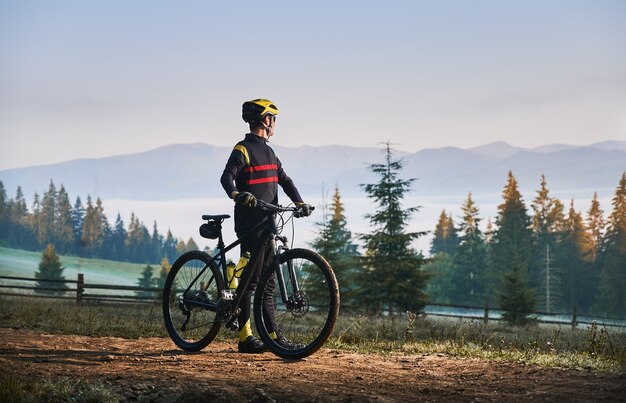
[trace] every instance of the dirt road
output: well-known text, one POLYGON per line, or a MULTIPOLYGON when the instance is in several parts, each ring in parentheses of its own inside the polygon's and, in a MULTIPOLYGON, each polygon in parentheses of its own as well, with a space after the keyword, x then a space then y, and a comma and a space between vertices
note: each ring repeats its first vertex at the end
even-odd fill
POLYGON ((51 379, 67 377, 108 384, 128 401, 184 402, 201 401, 404 401, 412 400, 429 401, 553 401, 626 400, 626 377, 569 370, 549 369, 474 359, 460 359, 439 355, 395 356, 368 355, 324 349, 303 361, 286 361, 271 354, 247 355, 236 353, 235 344, 214 343, 201 353, 189 354, 176 349, 170 340, 162 338, 128 340, 119 338, 54 335, 41 335, 34 332, 0 328, 0 370, 24 376, 28 374, 51 379))

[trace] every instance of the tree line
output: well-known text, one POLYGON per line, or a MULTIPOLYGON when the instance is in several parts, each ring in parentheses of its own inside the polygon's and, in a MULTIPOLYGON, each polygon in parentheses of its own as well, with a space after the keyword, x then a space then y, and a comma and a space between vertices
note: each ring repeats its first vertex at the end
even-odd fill
MULTIPOLYGON (((427 233, 410 231, 408 222, 420 208, 401 205, 416 179, 402 179, 403 159, 394 159, 391 147, 387 142, 384 163, 369 165, 378 182, 360 186, 376 207, 364 217, 369 223, 370 232, 353 235, 349 229, 338 186, 329 205, 324 202, 322 220, 316 224, 318 232, 311 246, 327 259, 335 271, 341 289, 342 307, 374 313, 418 312, 429 302, 479 306, 485 304, 505 311, 504 318, 512 323, 524 323, 529 313, 539 311, 552 312, 577 310, 581 313, 620 316, 626 315, 626 172, 622 175, 612 201, 613 209, 606 220, 596 194, 585 217, 570 202, 569 209, 549 192, 546 179, 542 176, 540 188, 531 205, 531 215, 522 197, 513 173, 509 172, 495 222, 488 221, 485 232, 481 230, 479 208, 469 193, 461 208, 461 221, 456 223, 451 213, 442 212, 435 229, 428 258, 412 247, 412 242, 427 233)), ((0 231, 4 242, 10 245, 18 241, 35 249, 56 241, 60 250, 85 256, 161 264, 157 277, 151 265, 147 265, 137 283, 145 288, 162 284, 176 256, 186 249, 198 249, 192 238, 186 243, 173 237, 169 231, 165 238, 159 235, 155 223, 151 234, 133 214, 127 231, 118 215, 115 226, 109 228, 99 198, 94 205, 89 196, 84 210, 79 198, 71 209, 63 186, 57 192, 52 181, 41 202, 36 194, 31 214, 27 209, 19 188, 17 198, 7 201, 0 181, 0 225, 13 225, 12 231, 0 231)))
POLYGON ((461 218, 458 226, 450 213, 442 212, 436 226, 430 252, 436 258, 425 267, 436 275, 427 288, 433 299, 453 304, 481 305, 487 302, 512 312, 511 321, 523 321, 529 312, 573 312, 600 315, 626 316, 626 174, 622 175, 612 200, 612 211, 606 220, 596 192, 586 213, 575 210, 573 198, 567 207, 557 198, 550 195, 546 178, 542 175, 539 189, 530 206, 532 215, 520 194, 514 174, 510 171, 503 192, 503 203, 499 205, 495 225, 490 220, 484 233, 479 228, 479 209, 469 193, 461 208, 461 218))
POLYGON ((100 198, 94 200, 88 194, 85 205, 79 195, 72 206, 68 193, 62 184, 58 190, 53 180, 41 198, 36 192, 29 210, 22 189, 18 186, 15 198, 8 198, 4 185, 0 180, 0 245, 28 250, 41 250, 52 244, 57 253, 90 258, 98 258, 139 263, 159 264, 164 257, 172 261, 182 252, 199 248, 192 237, 185 241, 174 237, 169 229, 165 236, 159 233, 155 220, 151 232, 133 212, 127 226, 118 213, 113 226, 110 225, 100 198))

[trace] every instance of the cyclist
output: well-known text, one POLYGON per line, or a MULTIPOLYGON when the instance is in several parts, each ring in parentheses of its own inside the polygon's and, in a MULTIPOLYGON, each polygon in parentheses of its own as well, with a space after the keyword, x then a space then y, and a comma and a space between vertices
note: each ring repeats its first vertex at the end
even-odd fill
MULTIPOLYGON (((267 214, 255 208, 257 199, 274 204, 278 204, 278 184, 282 187, 287 196, 300 208, 298 216, 309 216, 313 208, 304 202, 292 180, 287 176, 273 150, 267 143, 274 133, 278 108, 268 99, 255 99, 244 103, 242 107, 242 118, 249 126, 250 131, 243 140, 237 143, 231 153, 221 177, 220 181, 228 196, 235 201, 234 217, 236 236, 241 237, 255 226, 267 214)), ((247 267, 246 270, 254 270, 251 280, 243 296, 240 313, 238 317, 239 329, 238 351, 244 353, 259 353, 267 351, 267 347, 258 339, 252 335, 250 323, 250 307, 251 299, 263 268, 272 261, 272 249, 268 243, 255 267, 247 267)), ((284 348, 293 348, 294 344, 281 335, 274 318, 274 304, 271 291, 268 298, 263 303, 264 320, 273 339, 284 348)), ((252 251, 258 242, 260 235, 245 238, 241 245, 241 255, 252 251)))

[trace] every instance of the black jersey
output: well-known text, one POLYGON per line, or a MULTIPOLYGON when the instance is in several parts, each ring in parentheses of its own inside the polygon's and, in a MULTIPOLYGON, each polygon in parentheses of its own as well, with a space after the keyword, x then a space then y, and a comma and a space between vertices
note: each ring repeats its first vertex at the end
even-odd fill
MULTIPOLYGON (((225 191, 230 198, 234 191, 251 193, 258 199, 274 204, 278 204, 278 184, 282 187, 289 198, 294 202, 302 202, 302 198, 292 181, 283 170, 281 162, 276 156, 272 148, 267 144, 267 140, 254 134, 248 133, 243 140, 236 144, 229 158, 220 180, 225 191)), ((240 206, 235 206, 235 228, 237 232, 244 231, 255 224, 261 217, 257 210, 240 206)))

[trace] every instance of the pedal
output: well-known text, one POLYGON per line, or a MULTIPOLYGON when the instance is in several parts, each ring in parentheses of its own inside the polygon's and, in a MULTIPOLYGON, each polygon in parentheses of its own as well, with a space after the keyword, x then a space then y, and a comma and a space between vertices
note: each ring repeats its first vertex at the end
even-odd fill
POLYGON ((237 331, 239 328, 239 324, 237 318, 235 317, 227 322, 226 325, 227 328, 232 331, 237 331))

